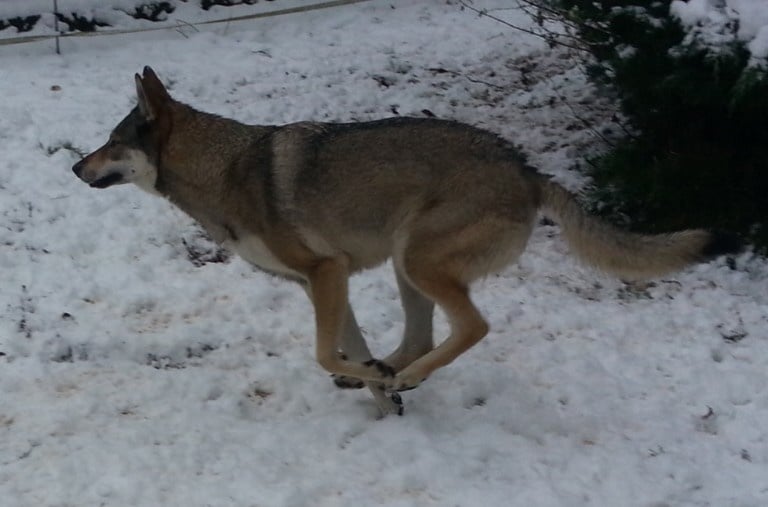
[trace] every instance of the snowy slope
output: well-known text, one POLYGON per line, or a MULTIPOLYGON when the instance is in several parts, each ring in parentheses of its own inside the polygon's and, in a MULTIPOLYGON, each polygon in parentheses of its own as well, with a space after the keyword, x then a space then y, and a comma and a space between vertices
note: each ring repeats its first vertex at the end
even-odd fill
MULTIPOLYGON (((768 265, 745 254, 730 268, 721 260, 644 287, 629 287, 578 265, 568 254, 555 226, 539 226, 521 263, 476 285, 475 298, 493 327, 487 339, 405 396, 406 416, 378 420, 368 392, 337 390, 314 361, 312 310, 300 289, 253 271, 241 260, 200 264, 199 259, 220 260, 191 220, 165 202, 129 186, 100 191, 90 189, 70 174, 76 153, 97 148, 134 102, 132 74, 151 64, 177 97, 202 109, 254 123, 282 123, 299 120, 358 120, 430 113, 489 128, 523 146, 533 163, 575 189, 584 182, 568 167, 600 144, 579 118, 590 119, 599 130, 610 115, 572 61, 538 41, 440 0, 390 0, 265 20, 198 33, 67 41, 59 58, 44 44, 0 48, 0 439, 0 504, 9 507, 50 506, 717 506, 768 506, 768 265)), ((352 281, 353 305, 374 351, 382 357, 396 345, 403 322, 393 276, 387 266, 359 275, 352 281)), ((516 10, 497 11, 521 26, 530 22, 516 10)), ((444 318, 437 316, 437 335, 446 333, 444 318)))

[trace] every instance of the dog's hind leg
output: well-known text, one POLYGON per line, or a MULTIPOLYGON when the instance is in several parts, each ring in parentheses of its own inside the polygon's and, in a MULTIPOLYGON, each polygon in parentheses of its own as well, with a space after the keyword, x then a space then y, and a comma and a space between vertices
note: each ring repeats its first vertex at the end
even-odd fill
POLYGON ((469 285, 473 280, 499 269, 518 256, 527 239, 528 223, 511 223, 503 218, 491 217, 462 224, 451 223, 443 224, 438 221, 430 221, 430 216, 424 216, 413 228, 411 234, 402 251, 398 256, 403 275, 421 295, 437 304, 444 311, 450 326, 450 334, 443 342, 400 370, 393 381, 384 380, 388 386, 396 390, 401 390, 415 387, 437 369, 448 364, 473 346, 487 334, 489 327, 469 296, 469 285))
POLYGON ((433 324, 434 302, 424 296, 410 284, 397 266, 395 272, 405 316, 405 324, 402 341, 396 350, 384 360, 398 372, 433 349, 433 324))
POLYGON ((448 364, 483 338, 488 333, 488 325, 469 297, 468 287, 460 281, 442 274, 435 273, 431 274, 420 274, 412 279, 425 294, 431 297, 445 312, 451 327, 451 332, 448 338, 441 344, 410 364, 397 374, 393 382, 389 383, 395 390, 406 390, 417 386, 435 370, 448 364))

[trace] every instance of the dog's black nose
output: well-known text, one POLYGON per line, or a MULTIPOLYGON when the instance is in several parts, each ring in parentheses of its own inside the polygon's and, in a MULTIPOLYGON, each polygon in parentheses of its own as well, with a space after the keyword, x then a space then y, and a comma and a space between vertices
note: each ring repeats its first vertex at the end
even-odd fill
POLYGON ((83 170, 84 163, 83 165, 84 160, 82 160, 73 165, 72 170, 78 178, 79 177, 80 177, 83 170))

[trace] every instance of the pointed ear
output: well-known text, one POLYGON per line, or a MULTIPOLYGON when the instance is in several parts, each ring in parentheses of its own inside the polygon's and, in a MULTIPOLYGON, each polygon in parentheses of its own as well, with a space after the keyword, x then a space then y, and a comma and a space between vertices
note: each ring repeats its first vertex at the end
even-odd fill
POLYGON ((135 79, 136 91, 138 100, 138 104, 139 110, 143 117, 148 121, 152 121, 155 117, 152 111, 145 92, 144 89, 142 79, 140 75, 135 73, 135 79))
POLYGON ((143 69, 143 76, 135 75, 136 88, 139 108, 143 116, 149 121, 155 120, 165 107, 171 100, 171 98, 166 89, 152 69, 148 66, 143 69))

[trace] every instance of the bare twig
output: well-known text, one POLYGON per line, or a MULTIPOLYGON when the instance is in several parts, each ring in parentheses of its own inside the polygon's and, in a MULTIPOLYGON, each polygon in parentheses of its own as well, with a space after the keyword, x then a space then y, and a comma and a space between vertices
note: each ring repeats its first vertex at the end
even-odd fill
POLYGON ((546 18, 560 23, 568 27, 577 31, 583 27, 587 27, 592 30, 605 34, 610 35, 610 31, 606 30, 604 27, 574 19, 572 15, 561 9, 554 8, 548 5, 546 1, 538 0, 516 0, 521 9, 523 3, 528 5, 533 8, 540 10, 548 14, 546 18))
POLYGON ((615 113, 614 114, 611 119, 625 134, 628 138, 633 139, 638 139, 637 135, 631 131, 629 129, 625 123, 621 121, 615 113))
POLYGON ((181 20, 177 20, 177 24, 176 31, 185 38, 189 38, 189 36, 184 32, 183 28, 187 27, 190 28, 196 32, 200 31, 195 25, 189 22, 179 19, 181 20))
POLYGON ((615 144, 613 142, 600 132, 586 119, 581 116, 575 109, 569 101, 556 90, 553 90, 557 95, 560 100, 569 108, 574 117, 586 127, 590 131, 597 137, 609 146, 614 148, 615 144))
MULTIPOLYGON (((587 51, 586 47, 584 47, 559 40, 556 34, 551 33, 548 35, 544 35, 536 31, 515 25, 507 21, 488 13, 487 10, 477 8, 468 4, 465 0, 460 0, 460 4, 465 8, 476 13, 481 17, 487 17, 504 25, 514 29, 540 38, 544 40, 549 44, 562 46, 579 51, 587 51)), ((575 37, 571 36, 569 37, 576 39, 575 37)))
POLYGON ((503 91, 506 89, 504 87, 496 84, 474 78, 460 72, 439 67, 427 68, 428 71, 438 74, 449 74, 455 77, 462 77, 473 83, 482 84, 489 87, 493 88, 498 91, 503 91))
POLYGON ((555 9, 534 0, 515 0, 519 8, 538 21, 543 20, 559 23, 571 29, 578 30, 578 24, 569 19, 565 12, 555 9), (533 12, 534 8, 537 12, 533 12))
MULTIPOLYGON (((515 25, 490 14, 488 10, 480 9, 470 5, 471 0, 460 0, 460 4, 465 8, 476 13, 480 16, 484 16, 516 30, 531 34, 544 39, 549 43, 577 51, 581 54, 587 53, 589 44, 572 33, 562 34, 553 32, 542 26, 544 21, 562 24, 569 31, 578 31, 580 27, 577 21, 569 19, 566 13, 545 4, 539 0, 516 0, 518 7, 533 18, 541 20, 540 25, 546 34, 515 25), (571 39, 574 43, 562 41, 563 37, 571 39)), ((578 113, 571 103, 555 89, 553 90, 557 97, 569 108, 574 118, 595 136, 612 148, 616 144, 594 127, 592 123, 578 113)), ((434 72, 448 72, 454 75, 463 75, 458 72, 441 69, 428 69, 434 72)), ((491 85, 479 80, 474 80, 464 75, 470 81, 491 85)), ((492 85, 496 89, 502 89, 500 86, 492 85)), ((618 123, 621 128, 625 130, 625 126, 618 123)))

